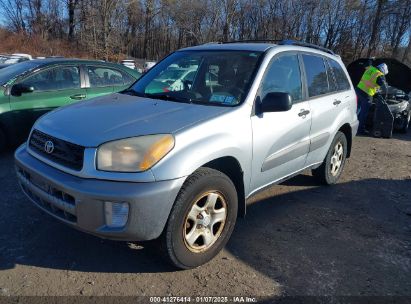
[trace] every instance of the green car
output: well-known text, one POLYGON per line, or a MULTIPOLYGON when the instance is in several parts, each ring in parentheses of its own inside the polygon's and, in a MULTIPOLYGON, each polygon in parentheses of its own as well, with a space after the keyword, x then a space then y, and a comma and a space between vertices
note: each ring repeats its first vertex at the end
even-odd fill
POLYGON ((26 138, 34 122, 42 115, 49 111, 61 106, 126 89, 140 77, 140 73, 136 71, 118 64, 96 61, 73 59, 53 59, 29 60, 0 70, 0 151, 5 148, 7 144, 18 144, 26 138))

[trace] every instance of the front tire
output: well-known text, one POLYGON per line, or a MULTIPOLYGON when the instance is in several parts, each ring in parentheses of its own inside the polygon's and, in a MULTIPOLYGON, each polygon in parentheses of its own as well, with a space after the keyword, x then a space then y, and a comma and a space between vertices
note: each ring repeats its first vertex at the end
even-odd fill
POLYGON ((220 252, 229 239, 234 228, 237 216, 238 202, 236 189, 232 181, 224 174, 216 170, 209 168, 201 168, 196 171, 186 180, 179 193, 173 207, 162 238, 162 246, 170 260, 177 267, 183 269, 189 269, 197 267, 208 262, 220 252))
POLYGON ((328 185, 335 184, 338 180, 342 173, 345 164, 347 152, 347 140, 345 134, 339 131, 338 131, 321 166, 316 169, 312 170, 313 175, 322 183, 328 185))

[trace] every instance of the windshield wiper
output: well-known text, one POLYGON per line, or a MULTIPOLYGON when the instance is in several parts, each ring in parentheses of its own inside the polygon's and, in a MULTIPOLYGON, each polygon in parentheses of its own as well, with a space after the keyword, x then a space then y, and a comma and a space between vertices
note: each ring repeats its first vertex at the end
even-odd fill
POLYGON ((122 94, 133 95, 131 96, 145 97, 145 94, 143 94, 139 93, 132 89, 127 89, 120 92, 122 94))
POLYGON ((147 93, 146 92, 145 97, 156 99, 171 101, 180 102, 192 103, 192 101, 190 98, 180 97, 176 97, 169 94, 153 94, 147 93))
POLYGON ((229 104, 225 104, 220 102, 212 101, 204 101, 200 99, 195 99, 191 100, 191 103, 202 105, 210 106, 214 106, 229 107, 233 105, 229 104))
POLYGON ((185 97, 177 97, 166 93, 164 94, 141 93, 140 93, 132 89, 127 89, 119 93, 131 95, 133 96, 144 97, 155 99, 185 103, 192 103, 204 105, 211 105, 226 106, 226 105, 216 102, 204 101, 200 99, 193 99, 185 97))

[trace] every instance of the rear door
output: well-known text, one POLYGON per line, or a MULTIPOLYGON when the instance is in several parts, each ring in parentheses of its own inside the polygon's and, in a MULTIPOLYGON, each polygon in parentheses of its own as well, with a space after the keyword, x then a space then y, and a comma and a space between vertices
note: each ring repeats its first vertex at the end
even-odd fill
MULTIPOLYGON (((312 122, 310 138, 311 138, 310 151, 307 158, 307 165, 318 163, 323 161, 327 153, 332 140, 338 127, 338 118, 339 114, 349 101, 350 95, 345 92, 344 88, 344 84, 339 85, 336 80, 326 57, 314 54, 302 54, 306 78, 307 92, 312 113, 312 122)), ((350 87, 348 82, 348 89, 350 87)))
POLYGON ((13 115, 13 119, 18 135, 26 136, 34 123, 39 117, 49 111, 61 106, 67 105, 75 99, 72 98, 86 97, 85 89, 81 88, 80 71, 79 66, 75 65, 65 65, 62 66, 46 68, 35 72, 21 79, 17 80, 15 84, 22 83, 33 87, 34 91, 30 93, 24 93, 19 96, 10 95, 10 105, 13 115))
POLYGON ((311 115, 308 101, 304 100, 301 67, 298 55, 295 53, 284 52, 274 57, 269 65, 263 78, 256 102, 258 103, 263 100, 266 94, 272 92, 286 92, 290 94, 293 100, 293 105, 291 110, 284 112, 260 113, 251 117, 253 133, 253 151, 251 188, 256 190, 262 187, 302 169, 304 167, 310 143, 309 138, 311 122, 311 115))
POLYGON ((127 88, 136 80, 125 72, 115 68, 106 66, 98 65, 87 65, 85 71, 86 69, 86 83, 88 83, 87 94, 89 99, 90 98, 106 95, 114 92, 118 92, 127 88))

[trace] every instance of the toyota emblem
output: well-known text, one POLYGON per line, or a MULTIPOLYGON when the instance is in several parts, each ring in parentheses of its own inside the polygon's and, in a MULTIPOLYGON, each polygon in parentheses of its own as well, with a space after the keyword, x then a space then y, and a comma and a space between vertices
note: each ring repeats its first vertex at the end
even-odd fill
POLYGON ((55 146, 54 148, 54 143, 51 141, 46 141, 44 147, 45 152, 49 154, 53 153, 55 146))

